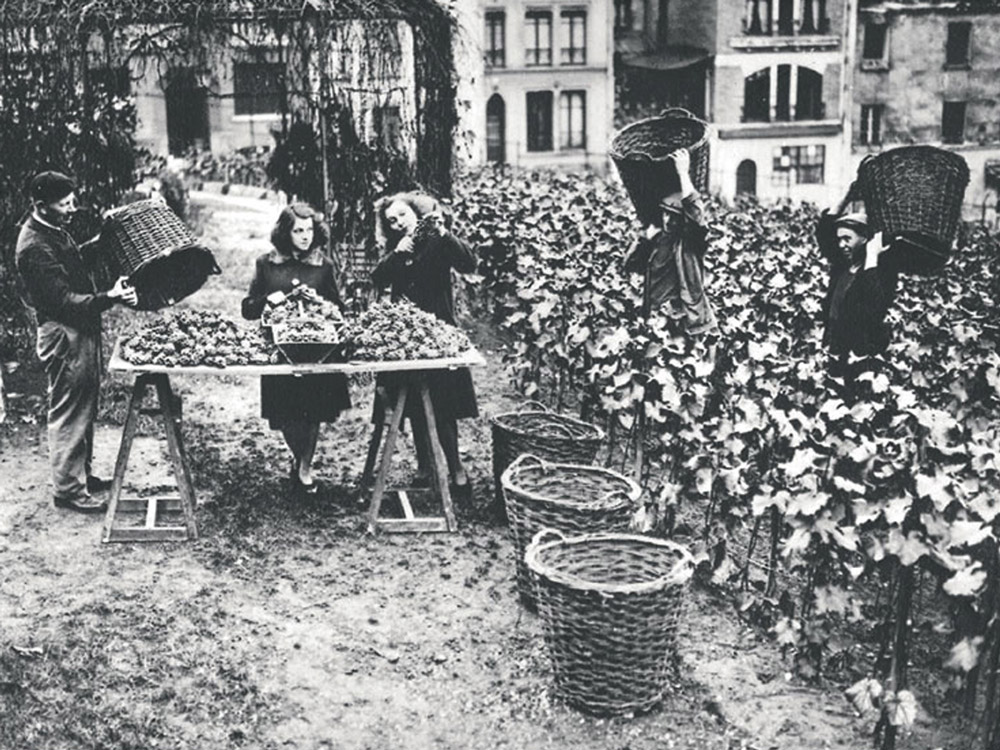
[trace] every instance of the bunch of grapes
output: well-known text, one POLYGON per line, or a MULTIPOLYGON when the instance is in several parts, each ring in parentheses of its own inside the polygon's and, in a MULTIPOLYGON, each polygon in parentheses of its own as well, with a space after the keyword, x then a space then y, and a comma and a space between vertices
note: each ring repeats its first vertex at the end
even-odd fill
POLYGON ((353 357, 362 360, 407 360, 449 358, 458 356, 472 347, 466 334, 461 330, 420 309, 407 300, 395 302, 380 301, 373 304, 351 324, 351 341, 353 357))
POLYGON ((324 298, 320 298, 313 300, 296 295, 286 297, 282 303, 265 308, 262 318, 262 323, 266 325, 297 325, 301 322, 306 324, 313 322, 343 322, 343 316, 336 304, 324 298))
POLYGON ((164 316, 138 330, 123 340, 121 347, 121 356, 134 365, 153 365, 173 367, 206 365, 220 367, 278 362, 277 352, 260 329, 212 311, 179 310, 164 316))

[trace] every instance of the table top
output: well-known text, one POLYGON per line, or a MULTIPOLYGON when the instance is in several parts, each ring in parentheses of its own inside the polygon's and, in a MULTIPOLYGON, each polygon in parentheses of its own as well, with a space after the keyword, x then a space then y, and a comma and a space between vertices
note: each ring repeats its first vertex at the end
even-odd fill
POLYGON ((478 350, 472 348, 458 357, 415 360, 356 361, 334 363, 258 364, 219 367, 206 365, 188 366, 140 365, 129 363, 121 357, 120 350, 121 341, 117 340, 108 366, 110 370, 139 373, 193 374, 212 375, 246 375, 251 376, 293 374, 303 374, 418 371, 453 369, 461 367, 486 366, 486 360, 478 350))

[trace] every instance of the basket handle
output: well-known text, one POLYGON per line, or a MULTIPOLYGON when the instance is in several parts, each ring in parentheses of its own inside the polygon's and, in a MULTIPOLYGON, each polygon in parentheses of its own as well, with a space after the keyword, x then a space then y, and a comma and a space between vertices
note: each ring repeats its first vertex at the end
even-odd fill
POLYGON ((544 469, 547 468, 548 464, 545 460, 531 453, 522 453, 510 464, 510 468, 524 464, 533 463, 539 465, 544 469))
POLYGON ((536 410, 547 412, 550 411, 549 407, 537 400, 526 400, 518 411, 520 412, 532 410, 532 406, 536 410))
POLYGON ((695 119, 693 113, 682 107, 675 106, 673 107, 669 107, 661 111, 659 115, 661 117, 666 117, 675 115, 679 115, 695 119))
POLYGON ((547 539, 550 541, 565 541, 566 538, 564 534, 555 529, 546 527, 542 529, 535 534, 531 541, 531 545, 536 547, 541 544, 547 539))
POLYGON ((631 505, 632 499, 630 494, 621 488, 618 488, 610 490, 601 497, 601 502, 607 501, 619 496, 624 499, 631 505))

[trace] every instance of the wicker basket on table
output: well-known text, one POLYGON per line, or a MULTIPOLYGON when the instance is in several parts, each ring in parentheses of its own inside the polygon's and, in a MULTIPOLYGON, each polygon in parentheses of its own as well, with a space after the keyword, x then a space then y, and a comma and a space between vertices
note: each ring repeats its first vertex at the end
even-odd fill
POLYGON ((520 455, 530 453, 542 459, 555 462, 586 464, 593 464, 604 437, 603 431, 592 424, 553 412, 539 402, 528 401, 520 411, 502 413, 491 418, 492 454, 495 494, 495 501, 499 509, 505 505, 501 476, 510 464, 520 455))
POLYGON ((211 252, 197 242, 181 219, 164 203, 154 200, 140 200, 109 212, 102 230, 102 239, 109 247, 118 265, 128 277, 138 294, 138 308, 144 310, 156 310, 173 304, 201 288, 209 276, 221 272, 211 252))
POLYGON ((535 534, 546 528, 573 535, 609 531, 624 531, 628 529, 641 493, 640 486, 627 477, 602 467, 548 462, 530 454, 523 454, 504 471, 501 480, 504 491, 510 534, 515 550, 517 580, 520 599, 526 608, 533 611, 536 607, 534 581, 524 559, 525 550, 535 534))
POLYGON ((870 228, 874 232, 881 231, 892 244, 891 257, 901 271, 919 274, 929 274, 938 270, 947 262, 959 228, 965 191, 970 177, 968 165, 963 157, 955 153, 931 146, 920 145, 897 148, 866 158, 859 167, 855 188, 856 193, 864 202, 870 228))
POLYGON ((642 223, 659 225, 661 211, 658 204, 666 196, 678 192, 680 188, 679 179, 669 154, 686 147, 691 157, 690 174, 693 184, 700 192, 706 193, 708 186, 709 152, 707 123, 681 107, 664 110, 658 117, 640 120, 621 129, 612 138, 609 153, 642 223))
POLYGON ((553 665, 556 695, 579 708, 594 714, 616 715, 646 711, 658 704, 668 691, 670 675, 677 662, 677 632, 686 602, 686 589, 694 569, 694 558, 683 546, 664 539, 617 533, 590 534, 571 537, 546 529, 534 537, 526 552, 526 563, 537 580, 538 607, 544 623, 546 645, 553 665))

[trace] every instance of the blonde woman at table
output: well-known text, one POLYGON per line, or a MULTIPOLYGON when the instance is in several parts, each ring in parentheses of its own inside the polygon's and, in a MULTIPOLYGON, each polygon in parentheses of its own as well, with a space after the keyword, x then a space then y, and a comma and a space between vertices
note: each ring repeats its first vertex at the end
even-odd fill
MULTIPOLYGON (((384 256, 373 271, 372 278, 376 287, 391 287, 392 299, 405 298, 449 324, 456 325, 451 271, 470 272, 476 269, 476 259, 468 244, 453 235, 448 229, 440 204, 431 196, 419 193, 399 193, 376 202, 376 231, 379 244, 385 248, 384 256)), ((451 482, 458 496, 468 499, 470 492, 468 476, 459 453, 457 420, 479 415, 471 373, 467 367, 453 370, 436 370, 427 377, 440 442, 447 461, 451 482)), ((420 440, 421 430, 414 430, 418 459, 422 469, 429 465, 429 447, 420 440)), ((406 417, 420 425, 425 419, 418 403, 408 404, 406 417)), ((382 405, 376 399, 376 418, 380 418, 382 405)), ((391 384, 392 378, 383 378, 381 384, 391 384)))
MULTIPOLYGON (((285 207, 279 215, 271 234, 273 250, 257 258, 254 275, 247 296, 242 302, 242 313, 245 319, 259 319, 267 306, 281 304, 287 295, 296 290, 310 300, 324 298, 344 307, 335 281, 333 265, 323 252, 329 236, 328 230, 318 214, 307 204, 297 203, 285 207)), ((269 420, 271 429, 280 429, 293 456, 290 477, 293 489, 306 494, 316 494, 318 487, 312 474, 312 464, 317 442, 320 422, 334 422, 342 410, 349 409, 351 405, 346 374, 312 374, 308 375, 271 375, 261 377, 261 416, 269 420)))

